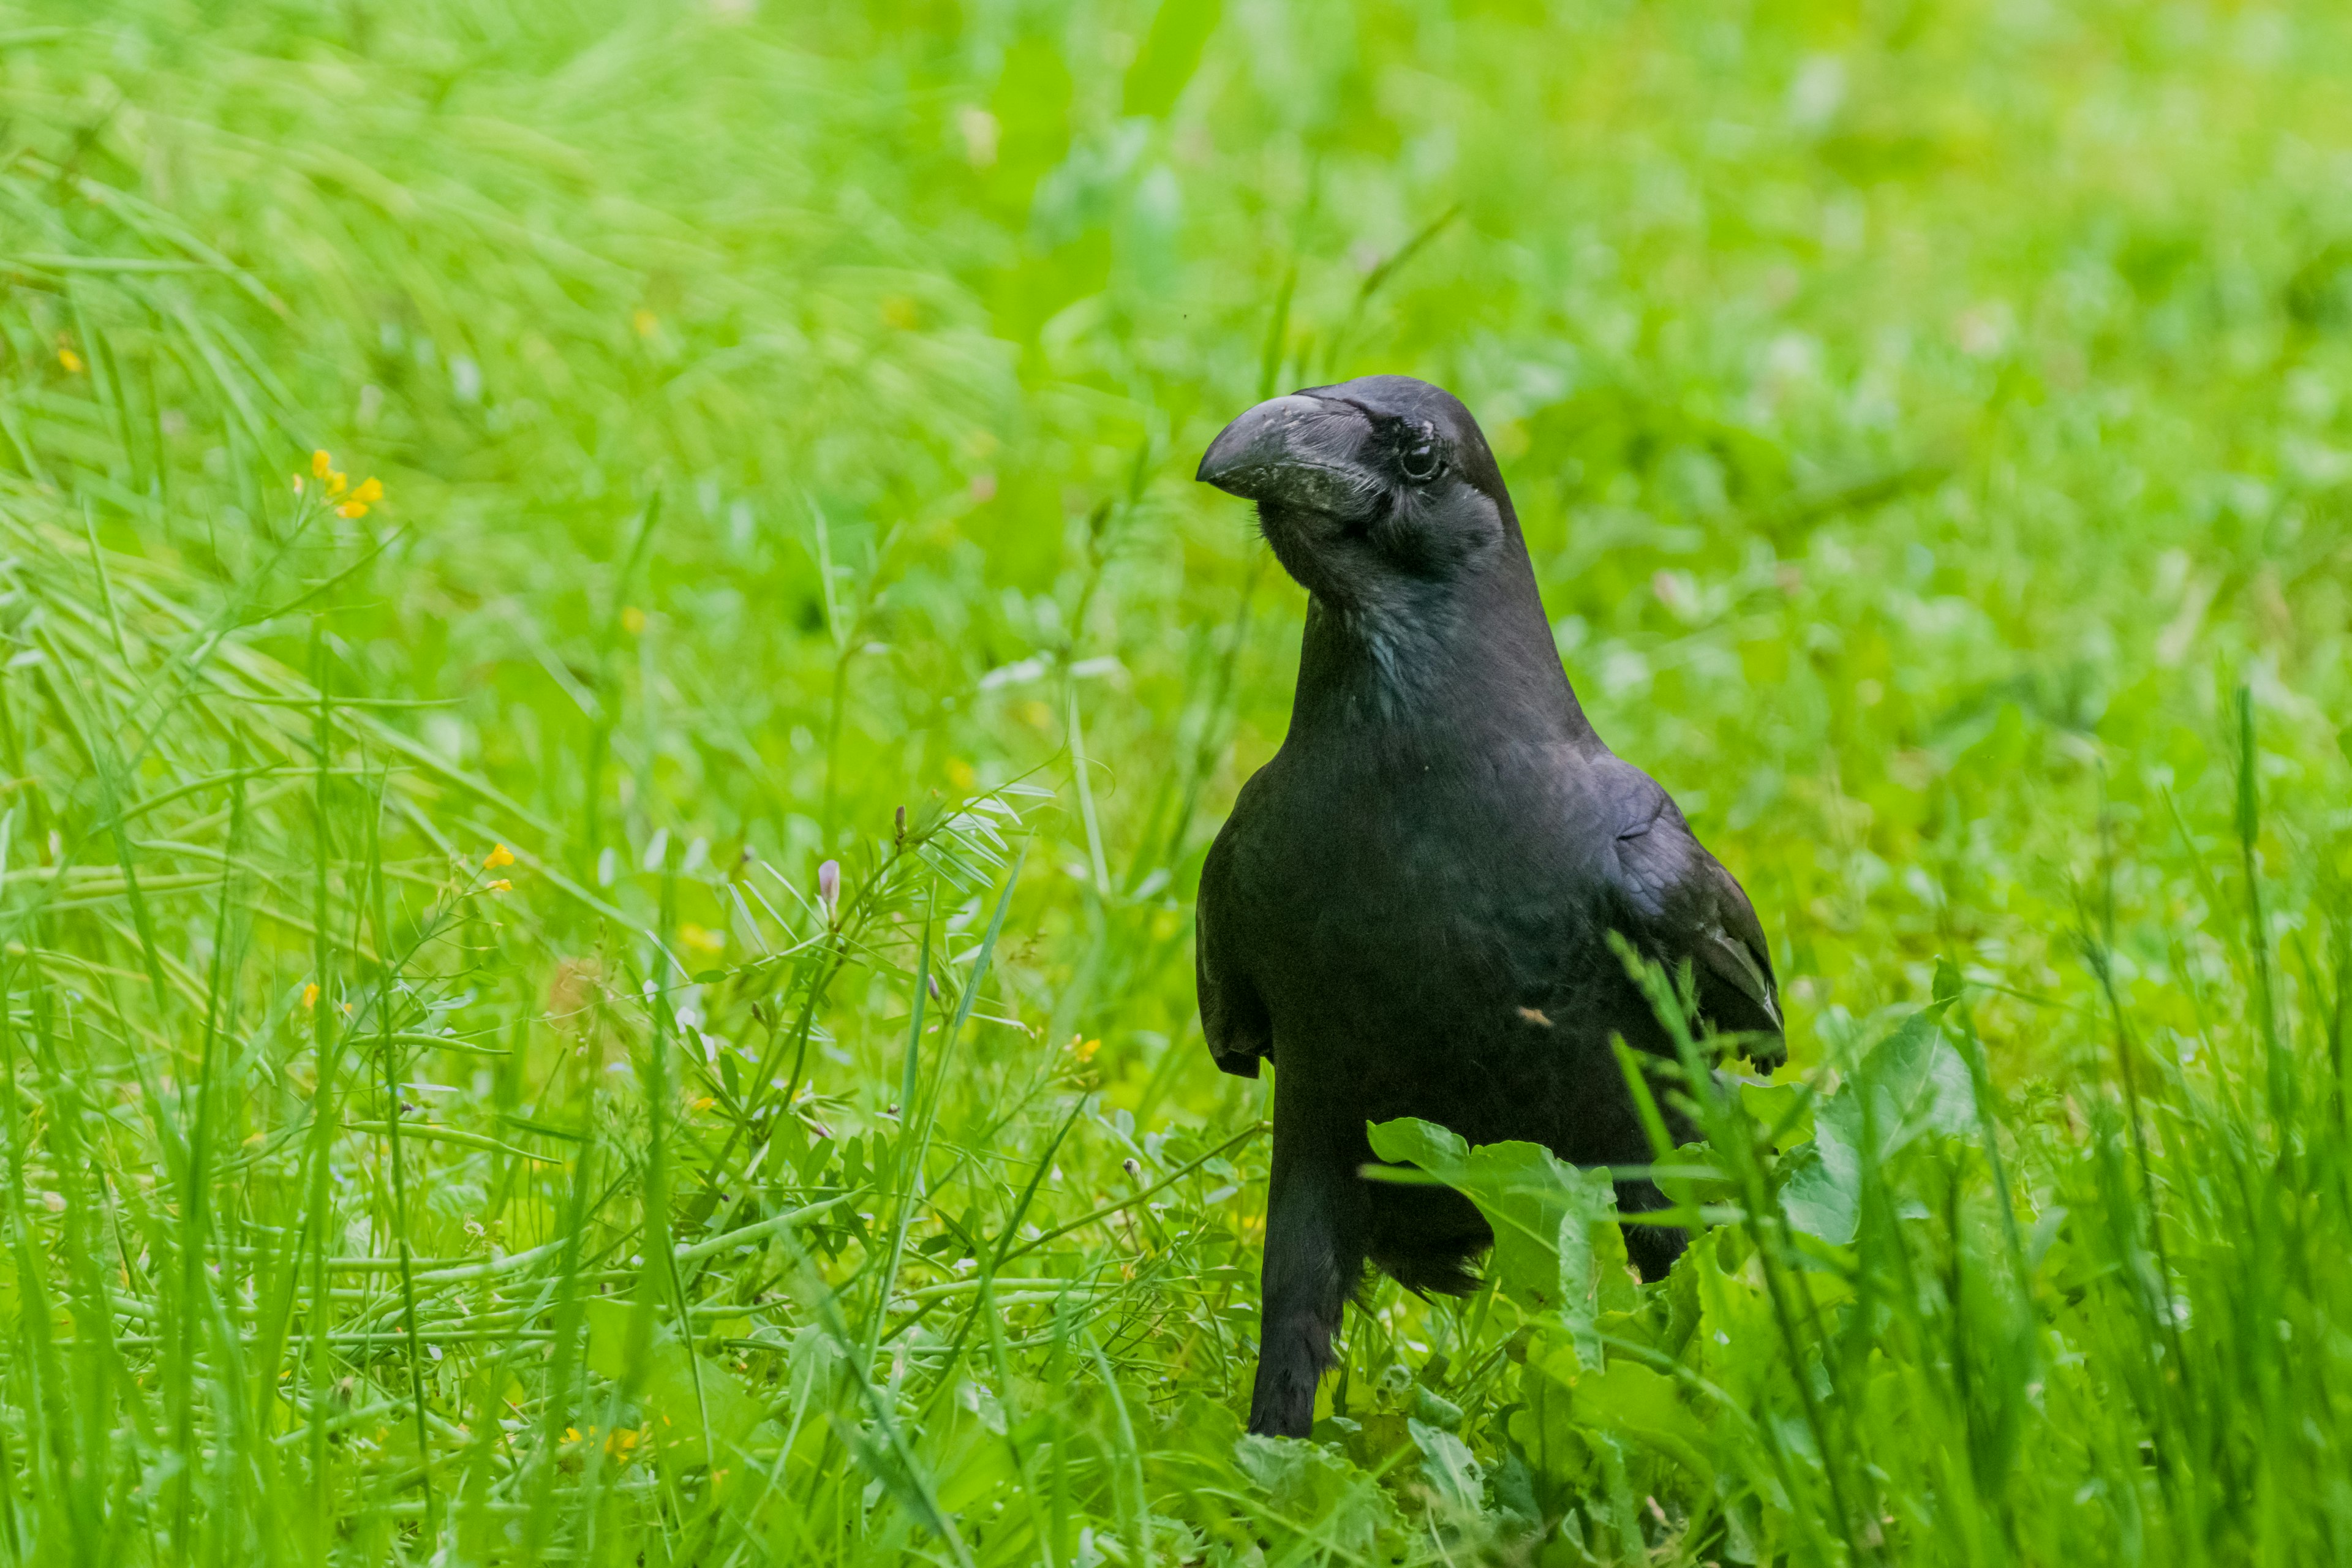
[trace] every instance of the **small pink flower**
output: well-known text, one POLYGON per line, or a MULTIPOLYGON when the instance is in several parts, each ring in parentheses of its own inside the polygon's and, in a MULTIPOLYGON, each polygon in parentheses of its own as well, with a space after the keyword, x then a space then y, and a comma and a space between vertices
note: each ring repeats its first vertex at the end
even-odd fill
POLYGON ((824 907, 829 922, 837 920, 840 886, 840 868, 837 860, 828 859, 820 865, 817 873, 817 889, 819 900, 824 907))

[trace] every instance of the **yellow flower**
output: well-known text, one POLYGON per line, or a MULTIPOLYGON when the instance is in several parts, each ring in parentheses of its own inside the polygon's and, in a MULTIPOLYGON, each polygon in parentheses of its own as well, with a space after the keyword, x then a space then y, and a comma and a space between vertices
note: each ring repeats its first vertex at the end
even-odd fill
POLYGON ((723 951, 727 941, 723 933, 713 931, 689 922, 680 927, 680 935, 685 946, 701 952, 715 953, 723 951))
POLYGON ((75 352, 68 348, 60 347, 58 353, 58 358, 60 364, 69 374, 80 374, 84 368, 84 363, 75 352))
POLYGON ((694 1101, 690 1109, 698 1112, 711 1109, 716 1103, 714 1097, 703 1097, 694 1101))
POLYGON ((332 460, 330 453, 323 449, 316 449, 312 455, 311 465, 311 472, 313 477, 323 479, 329 477, 332 468, 332 460))
POLYGON ((314 1008, 320 993, 320 987, 315 982, 306 984, 302 995, 302 1005, 307 1010, 314 1008))
POLYGON ((304 492, 305 483, 303 477, 298 474, 291 477, 292 492, 299 496, 304 492))
POLYGON ((1100 1039, 1084 1040, 1074 1035, 1071 1047, 1080 1063, 1090 1061, 1098 1051, 1101 1045, 1100 1039))
POLYGON ((352 500, 361 503, 371 503, 380 499, 383 493, 383 487, 378 479, 372 477, 362 481, 352 492, 352 500))
POLYGON ((581 1441, 581 1435, 577 1427, 568 1426, 565 1431, 565 1441, 575 1443, 581 1441))
POLYGON ((646 616, 639 607, 626 606, 621 611, 620 623, 624 630, 631 636, 641 635, 646 623, 646 616))
POLYGON ((502 843, 497 845, 482 863, 485 869, 494 869, 516 863, 516 857, 502 843))
POLYGON ((336 508, 338 515, 347 519, 354 519, 365 515, 370 509, 363 503, 351 500, 336 508))
POLYGON ((340 495, 348 488, 349 483, 347 475, 341 471, 331 471, 325 475, 327 493, 330 497, 340 495))
POLYGON ((488 890, 495 894, 503 894, 511 890, 511 881, 501 878, 488 884, 488 890))

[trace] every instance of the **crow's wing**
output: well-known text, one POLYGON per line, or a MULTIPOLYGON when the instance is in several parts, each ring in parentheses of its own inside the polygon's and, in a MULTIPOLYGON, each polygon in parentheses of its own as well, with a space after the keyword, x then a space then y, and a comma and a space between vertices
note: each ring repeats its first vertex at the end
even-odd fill
POLYGON ((1636 767, 1612 757, 1597 765, 1598 782, 1615 830, 1609 856, 1624 935, 1646 954, 1674 970, 1687 959, 1691 963, 1701 1019, 1720 1033, 1743 1035, 1745 1054, 1768 1071, 1787 1059, 1781 1016, 1767 942, 1755 911, 1737 880, 1696 839, 1667 792, 1636 767))
POLYGON ((1213 1058, 1221 1070, 1242 1078, 1257 1079, 1260 1059, 1271 1054, 1272 1034, 1269 1014, 1244 970, 1237 963, 1226 928, 1234 905, 1227 837, 1222 831, 1205 861, 1196 907, 1196 986, 1202 1029, 1213 1058))

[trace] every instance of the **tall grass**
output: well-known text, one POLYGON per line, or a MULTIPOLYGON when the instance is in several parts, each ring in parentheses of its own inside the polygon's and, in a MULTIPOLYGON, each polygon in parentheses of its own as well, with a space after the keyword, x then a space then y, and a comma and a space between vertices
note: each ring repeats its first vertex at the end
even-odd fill
POLYGON ((2311 1563, 2352 1555, 2344 1425, 2352 1247, 2347 668, 2352 316, 2346 19, 2330 7, 1232 5, 124 5, 0 15, 0 1561, 33 1563, 2311 1563), (1210 1071, 1191 1004, 1189 891, 1232 791, 1280 742, 1301 603, 1232 509, 1187 483, 1213 429, 1262 391, 1380 368, 1440 378, 1466 396, 1504 453, 1569 668, 1604 735, 1665 781, 1763 907, 1792 1019, 1793 1072, 1771 1086, 1629 1061, 1643 1094, 1684 1097, 1706 1142, 1656 1159, 1701 1242, 1661 1286, 1627 1277, 1605 1184, 1525 1147, 1469 1152, 1410 1124, 1381 1136, 1496 1216, 1491 1287, 1463 1305, 1370 1291, 1309 1443, 1244 1438, 1265 1175, 1264 1089, 1210 1071))

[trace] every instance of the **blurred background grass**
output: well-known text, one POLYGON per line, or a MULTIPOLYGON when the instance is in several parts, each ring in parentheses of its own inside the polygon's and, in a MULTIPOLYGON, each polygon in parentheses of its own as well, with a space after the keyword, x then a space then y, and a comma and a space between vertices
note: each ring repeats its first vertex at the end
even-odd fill
POLYGON ((18 1562, 1513 1561, 2335 1562, 2352 1550, 2340 1429, 2352 1216, 2342 1093, 2352 489, 2352 20, 2332 5, 1277 4, 145 4, 0 9, 0 476, 8 1095, 3 1550, 18 1562), (1775 1230, 1767 1188, 1806 1178, 1808 1100, 1691 1268, 1561 1363, 1523 1304, 1492 1294, 1460 1313, 1374 1293, 1316 1446, 1235 1443, 1252 1361, 1265 1089, 1212 1072, 1192 1016, 1189 895, 1234 787, 1281 740, 1302 605, 1237 507, 1189 483, 1208 437, 1263 393, 1378 370, 1425 375, 1465 397, 1503 456, 1568 666, 1602 735, 1667 784, 1764 911, 1808 1084, 1867 1083, 1874 1047, 1951 965, 1939 1048, 1984 1069, 1965 1117, 1932 1094, 1839 1178, 1850 1235, 1775 1230))

